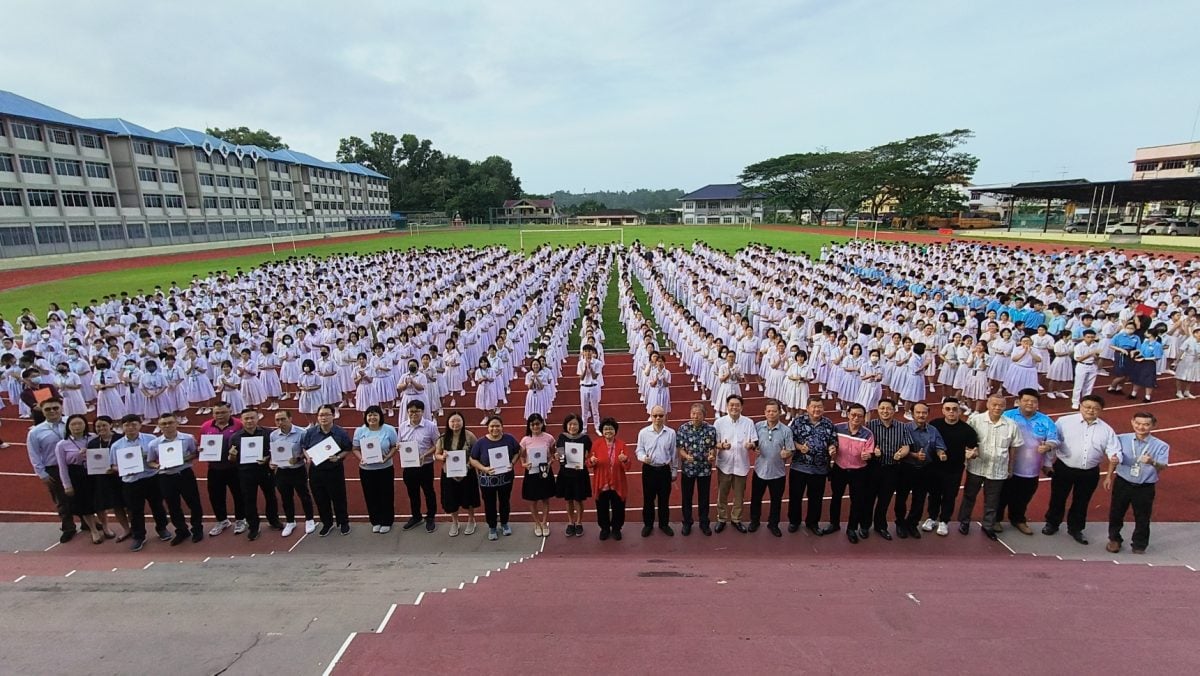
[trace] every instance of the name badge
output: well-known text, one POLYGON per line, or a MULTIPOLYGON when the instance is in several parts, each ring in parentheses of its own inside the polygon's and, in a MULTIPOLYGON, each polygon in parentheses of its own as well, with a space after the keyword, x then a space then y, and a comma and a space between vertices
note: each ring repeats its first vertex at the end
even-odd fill
POLYGON ((1135 478, 1139 477, 1141 472, 1141 468, 1140 464, 1135 464, 1131 466, 1129 472, 1130 476, 1135 478))

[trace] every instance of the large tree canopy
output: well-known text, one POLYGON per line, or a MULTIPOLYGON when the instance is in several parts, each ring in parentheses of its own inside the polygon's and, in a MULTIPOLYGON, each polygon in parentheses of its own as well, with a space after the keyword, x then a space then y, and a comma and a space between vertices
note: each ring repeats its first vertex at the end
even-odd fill
POLYGON ((270 151, 288 148, 287 144, 283 143, 281 137, 274 135, 263 129, 251 130, 245 126, 225 129, 210 127, 205 130, 207 134, 238 145, 256 145, 270 151))

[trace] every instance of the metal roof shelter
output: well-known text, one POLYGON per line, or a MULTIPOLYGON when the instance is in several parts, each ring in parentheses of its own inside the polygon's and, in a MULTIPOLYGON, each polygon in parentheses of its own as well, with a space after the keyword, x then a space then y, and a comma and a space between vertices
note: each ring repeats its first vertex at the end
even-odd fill
MULTIPOLYGON (((1200 177, 1106 181, 1095 182, 1084 179, 1018 183, 1010 185, 993 185, 986 188, 983 192, 1009 196, 1013 199, 1045 199, 1049 208, 1050 201, 1055 199, 1093 205, 1088 214, 1089 222, 1094 212, 1099 225, 1099 210, 1106 209, 1111 210, 1114 205, 1139 204, 1136 221, 1140 226, 1142 209, 1146 203, 1169 201, 1188 202, 1187 220, 1191 220, 1194 210, 1195 202, 1200 201, 1200 177)), ((1048 229, 1050 211, 1047 207, 1043 232, 1048 229)))

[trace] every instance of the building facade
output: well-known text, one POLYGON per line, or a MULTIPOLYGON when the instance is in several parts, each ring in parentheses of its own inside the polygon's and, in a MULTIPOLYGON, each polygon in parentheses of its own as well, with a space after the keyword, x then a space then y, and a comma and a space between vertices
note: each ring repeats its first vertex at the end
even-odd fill
POLYGON ((682 223, 687 224, 712 224, 763 223, 764 200, 761 194, 751 192, 740 184, 711 184, 678 199, 682 207, 682 223))
POLYGON ((1200 142, 1184 143, 1137 148, 1134 157, 1132 180, 1138 180, 1172 178, 1190 178, 1200 176, 1200 142))
POLYGON ((563 218, 559 215, 554 199, 514 199, 505 201, 493 218, 500 223, 519 224, 528 223, 535 224, 548 224, 563 223, 563 218))
POLYGON ((592 214, 581 215, 574 217, 573 222, 580 225, 595 226, 627 226, 644 225, 647 221, 646 214, 632 209, 615 208, 606 210, 592 214))
POLYGON ((311 233, 391 227, 387 177, 360 165, 329 162, 292 150, 269 151, 260 147, 235 145, 200 132, 179 127, 156 132, 120 118, 84 119, 8 92, 0 91, 0 258, 263 237, 281 233, 311 233))

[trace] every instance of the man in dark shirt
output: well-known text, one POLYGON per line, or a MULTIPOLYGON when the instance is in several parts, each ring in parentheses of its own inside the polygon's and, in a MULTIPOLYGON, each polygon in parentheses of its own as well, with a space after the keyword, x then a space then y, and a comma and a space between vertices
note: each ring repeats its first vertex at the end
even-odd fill
POLYGON ((283 525, 279 519, 273 479, 269 466, 270 429, 259 425, 259 412, 254 408, 247 408, 241 414, 242 430, 232 436, 230 443, 229 458, 237 463, 239 483, 242 495, 242 505, 248 528, 247 538, 252 541, 258 538, 260 522, 257 495, 260 490, 263 494, 265 503, 265 514, 270 527, 276 530, 283 530, 283 525), (243 462, 241 456, 249 439, 258 439, 261 458, 254 462, 243 462))
POLYGON ((877 408, 877 417, 866 423, 875 438, 875 455, 868 463, 870 493, 873 497, 872 517, 874 530, 885 540, 892 540, 887 523, 888 509, 896 490, 899 474, 899 463, 908 455, 913 443, 908 425, 895 418, 895 402, 886 398, 881 400, 877 408))
POLYGON ((922 526, 923 530, 932 530, 935 526, 939 536, 948 536, 948 524, 952 517, 959 489, 962 483, 966 451, 977 447, 978 439, 975 430, 965 421, 959 400, 951 396, 943 400, 942 409, 944 417, 933 420, 929 423, 938 430, 945 444, 946 450, 933 456, 931 469, 935 474, 932 481, 928 498, 928 518, 922 526))
POLYGON ((221 435, 223 439, 222 460, 215 462, 208 462, 206 480, 209 499, 217 523, 209 532, 209 536, 216 536, 233 525, 235 534, 239 534, 246 529, 237 465, 229 460, 230 443, 234 435, 242 430, 241 420, 232 417, 229 403, 221 401, 212 408, 213 418, 200 426, 201 443, 204 435, 221 435), (232 495, 236 525, 230 523, 225 496, 227 491, 232 495))

